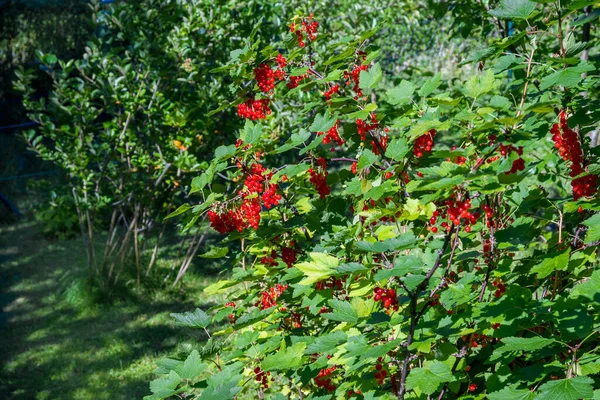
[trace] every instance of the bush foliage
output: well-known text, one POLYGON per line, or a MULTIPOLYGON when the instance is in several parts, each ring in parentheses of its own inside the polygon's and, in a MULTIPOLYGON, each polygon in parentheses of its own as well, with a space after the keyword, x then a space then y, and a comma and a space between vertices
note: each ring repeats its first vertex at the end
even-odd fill
POLYGON ((174 315, 179 326, 204 329, 209 341, 181 359, 161 359, 157 372, 164 375, 151 383, 152 399, 195 396, 200 399, 249 398, 339 399, 408 398, 574 399, 598 397, 600 357, 597 353, 600 299, 597 248, 599 243, 598 150, 590 145, 599 124, 597 62, 588 55, 597 43, 585 41, 586 25, 598 14, 585 2, 561 3, 505 0, 487 9, 478 7, 463 12, 476 15, 465 32, 472 38, 486 38, 487 45, 463 61, 462 73, 447 78, 431 70, 400 80, 383 74, 380 43, 372 39, 381 27, 348 30, 346 36, 331 36, 317 13, 294 16, 278 43, 254 34, 218 70, 236 97, 209 114, 216 117, 233 106, 246 123, 235 140, 217 148, 210 166, 192 181, 192 192, 202 200, 178 209, 190 223, 205 215, 224 239, 208 253, 215 257, 228 256, 234 267, 231 275, 206 289, 209 294, 225 293, 227 302, 210 310, 174 315), (239 242, 238 250, 229 255, 225 244, 239 242))

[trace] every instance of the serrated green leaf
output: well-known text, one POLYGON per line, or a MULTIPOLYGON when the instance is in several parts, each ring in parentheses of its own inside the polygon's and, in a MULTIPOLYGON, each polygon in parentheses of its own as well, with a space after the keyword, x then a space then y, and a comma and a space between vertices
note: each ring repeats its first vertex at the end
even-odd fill
POLYGON ((375 281, 379 282, 385 279, 388 279, 393 276, 399 277, 403 277, 409 273, 416 273, 421 272, 423 261, 418 257, 409 255, 407 256, 400 256, 395 259, 393 268, 389 269, 382 269, 378 271, 375 275, 375 281))
POLYGON ((247 120, 240 136, 240 139, 246 144, 255 144, 259 140, 262 135, 262 125, 258 123, 254 123, 250 120, 247 120))
POLYGON ((328 355, 337 351, 336 346, 347 340, 347 336, 346 332, 340 331, 336 331, 317 337, 313 343, 309 344, 305 351, 305 354, 310 355, 310 354, 326 352, 328 355))
POLYGON ((213 246, 209 251, 203 254, 199 255, 199 257, 204 258, 222 258, 226 256, 228 252, 229 249, 226 247, 219 247, 213 246))
POLYGON ((170 371, 168 375, 154 380, 150 382, 150 389, 154 395, 144 398, 153 399, 161 399, 166 398, 176 393, 175 389, 181 380, 180 376, 174 371, 170 371))
POLYGON ((410 102, 410 97, 414 93, 415 89, 414 85, 408 81, 402 80, 398 86, 388 90, 386 93, 388 103, 395 105, 402 105, 410 102))
POLYGON ((264 371, 281 370, 286 370, 298 368, 303 364, 303 355, 307 346, 307 343, 300 342, 282 350, 280 349, 277 353, 266 356, 261 364, 264 371))
POLYGON ((522 19, 527 19, 534 11, 536 7, 536 3, 528 0, 502 0, 497 8, 489 11, 489 14, 495 17, 503 19, 511 19, 515 20, 522 19))
POLYGON ((196 378, 206 369, 207 365, 202 362, 199 354, 197 350, 193 350, 190 354, 186 359, 183 364, 179 366, 176 370, 181 379, 192 379, 196 378))
POLYGON ((582 222, 584 225, 588 226, 588 230, 587 230, 584 243, 587 244, 600 240, 600 214, 595 214, 595 215, 587 219, 582 222))
POLYGON ((182 326, 198 328, 206 328, 210 324, 211 318, 201 309, 197 308, 194 312, 178 313, 173 313, 169 314, 175 319, 175 325, 182 326))
POLYGON ((320 314, 325 318, 335 321, 344 322, 355 324, 358 320, 359 316, 358 311, 354 308, 350 302, 335 299, 331 299, 328 303, 333 310, 329 313, 320 314))
POLYGON ((324 253, 313 252, 309 254, 312 260, 295 264, 295 268, 301 271, 306 277, 299 283, 303 285, 310 285, 320 280, 327 279, 335 273, 335 270, 339 263, 337 258, 324 253))
POLYGON ((466 83, 464 87, 463 92, 466 96, 473 98, 478 98, 483 94, 487 93, 491 91, 496 87, 496 83, 492 69, 488 69, 482 74, 476 74, 471 77, 466 83))
POLYGON ((575 87, 582 79, 582 73, 596 70, 594 66, 588 63, 582 63, 577 66, 559 70, 543 78, 540 85, 540 89, 543 90, 547 89, 553 86, 575 87))
POLYGON ((317 115, 314 121, 309 128, 311 132, 326 132, 334 126, 337 120, 337 116, 331 116, 330 112, 325 112, 327 113, 317 115))
POLYGON ((218 161, 219 160, 227 159, 231 157, 235 154, 236 149, 235 145, 224 146, 223 144, 223 146, 219 146, 215 151, 215 157, 218 161))
POLYGON ((378 160, 378 156, 374 154, 371 150, 367 149, 365 149, 359 158, 357 165, 358 172, 359 171, 361 171, 368 167, 372 165, 378 160))
POLYGON ((422 87, 419 89, 418 93, 421 97, 425 97, 429 96, 432 92, 440 86, 442 82, 441 78, 441 74, 438 73, 424 83, 422 87))
POLYGON ((359 75, 359 87, 363 90, 368 90, 374 88, 378 85, 382 78, 383 74, 379 63, 377 63, 365 71, 361 71, 359 75))
POLYGON ((407 389, 412 390, 417 388, 424 394, 430 395, 436 392, 442 383, 451 382, 455 381, 456 379, 452 374, 451 368, 447 365, 438 361, 434 361, 422 368, 413 368, 407 377, 406 384, 407 389))
POLYGON ((411 233, 407 233, 395 238, 382 241, 375 242, 363 241, 359 241, 355 243, 355 247, 360 250, 370 252, 374 252, 378 253, 396 250, 402 250, 407 248, 411 246, 416 240, 415 236, 411 233))
POLYGON ((520 337, 506 337, 501 340, 502 346, 497 347, 494 351, 496 353, 502 353, 516 351, 533 351, 538 350, 547 346, 555 342, 555 340, 547 338, 539 337, 524 338, 520 337))
POLYGON ((568 267, 570 251, 566 250, 557 254, 548 254, 543 257, 540 262, 531 269, 531 273, 537 273, 539 279, 544 278, 549 275, 555 271, 560 270, 564 270, 568 267))
POLYGON ((594 396, 594 392, 592 384, 594 383, 593 379, 581 376, 570 379, 562 379, 548 382, 539 387, 541 393, 534 399, 538 400, 577 400, 590 398, 594 396))
POLYGON ((533 400, 536 394, 530 390, 524 389, 517 389, 513 387, 505 387, 504 389, 488 394, 488 399, 491 400, 533 400))
POLYGON ((187 204, 183 204, 179 207, 173 212, 166 217, 165 216, 165 220, 168 219, 169 219, 182 214, 186 212, 190 209, 191 209, 191 205, 187 204))

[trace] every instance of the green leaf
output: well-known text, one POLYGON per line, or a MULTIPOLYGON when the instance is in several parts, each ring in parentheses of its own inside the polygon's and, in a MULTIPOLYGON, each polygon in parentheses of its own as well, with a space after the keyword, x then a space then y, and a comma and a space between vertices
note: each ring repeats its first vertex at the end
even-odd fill
POLYGON ((226 256, 228 252, 229 249, 226 247, 219 247, 213 246, 209 251, 205 253, 200 255, 199 257, 204 258, 222 258, 226 256))
POLYGON ((577 400, 590 398, 594 396, 593 384, 594 382, 592 378, 580 376, 570 379, 562 379, 548 382, 539 387, 541 393, 534 399, 538 400, 577 400))
POLYGON ((314 342, 309 345, 308 346, 305 351, 305 354, 310 355, 310 354, 319 353, 325 352, 329 354, 333 353, 337 350, 336 346, 347 340, 347 334, 342 331, 336 331, 317 337, 314 342))
POLYGON ((235 154, 236 149, 235 145, 231 145, 227 146, 219 146, 215 151, 215 158, 219 160, 227 159, 231 157, 235 154))
POLYGON ((350 302, 335 299, 331 299, 328 303, 332 309, 332 312, 328 313, 320 314, 325 318, 331 320, 342 322, 346 322, 354 324, 358 321, 359 315, 357 310, 353 306, 350 302))
POLYGON ((204 371, 207 366, 206 364, 202 363, 200 356, 197 350, 193 350, 190 354, 186 359, 183 364, 179 366, 176 370, 181 379, 192 379, 196 378, 204 371))
POLYGON ((547 254, 541 259, 540 263, 536 265, 531 269, 531 273, 537 273, 540 279, 544 278, 549 275, 555 271, 560 270, 564 270, 568 267, 569 261, 570 250, 566 250, 557 254, 547 254))
POLYGON ((328 73, 328 75, 324 78, 324 82, 328 82, 335 81, 340 79, 343 73, 343 71, 339 69, 337 69, 328 73))
POLYGON ((540 85, 540 89, 543 90, 553 86, 575 87, 582 79, 582 73, 596 70, 594 66, 586 62, 584 62, 574 67, 570 67, 565 69, 561 69, 543 78, 540 85))
POLYGON ((600 271, 596 270, 598 271, 594 271, 588 280, 586 280, 582 283, 577 284, 574 288, 571 295, 576 297, 577 296, 583 296, 588 298, 593 301, 595 297, 600 295, 600 271))
POLYGON ((367 149, 365 149, 359 158, 357 165, 358 172, 359 171, 361 171, 368 167, 372 165, 378 160, 378 156, 374 154, 371 150, 367 149))
POLYGON ((536 393, 526 389, 517 389, 513 387, 505 387, 504 389, 488 394, 488 400, 531 400, 535 397, 536 393))
POLYGON ((150 396, 147 396, 143 399, 161 399, 166 398, 176 393, 175 389, 181 380, 180 376, 174 371, 170 371, 169 375, 159 378, 150 382, 150 389, 154 395, 150 396))
POLYGON ((442 81, 441 78, 441 74, 438 73, 424 83, 422 87, 419 89, 418 94, 422 97, 426 97, 430 94, 441 85, 442 81))
POLYGON ((395 105, 402 105, 410 102, 410 97, 414 93, 415 89, 414 85, 408 81, 402 80, 398 86, 387 91, 386 94, 388 98, 388 103, 395 105))
POLYGON ((55 64, 58 60, 57 56, 53 54, 47 54, 45 58, 45 62, 48 64, 55 64))
POLYGON ((489 14, 495 17, 503 19, 527 19, 534 11, 536 7, 536 3, 528 0, 502 0, 498 8, 489 11, 489 14))
POLYGON ((394 262, 394 267, 391 269, 386 269, 384 268, 378 271, 375 275, 375 281, 379 282, 385 279, 387 279, 393 276, 402 277, 409 273, 415 273, 422 272, 422 260, 418 257, 409 255, 407 256, 398 256, 394 262))
POLYGON ((588 226, 584 243, 587 244, 600 240, 600 214, 595 214, 595 215, 587 219, 582 222, 584 225, 588 226))
POLYGON ((501 340, 503 345, 499 347, 494 350, 495 353, 502 353, 516 351, 533 351, 538 350, 547 346, 555 342, 555 340, 547 338, 539 337, 526 338, 518 337, 506 337, 501 340))
POLYGON ((496 83, 492 69, 488 69, 482 74, 476 74, 471 77, 466 83, 464 87, 463 92, 467 97, 477 98, 486 93, 491 91, 496 87, 496 83))
POLYGON ((363 90, 368 90, 374 88, 378 85, 382 78, 383 74, 379 63, 377 63, 365 71, 361 71, 359 77, 359 87, 363 90))
POLYGON ((589 14, 583 14, 571 22, 572 27, 573 26, 577 26, 589 23, 593 21, 600 16, 600 9, 594 9, 596 10, 592 10, 589 14))
POLYGON ((254 123, 250 120, 246 120, 246 122, 243 131, 241 132, 240 139, 246 144, 254 144, 261 138, 262 134, 262 125, 258 123, 254 123))
POLYGON ((165 216, 165 220, 182 214, 188 211, 191 207, 191 205, 187 204, 183 204, 179 207, 173 212, 166 217, 165 216))
POLYGON ((385 153, 385 156, 395 161, 402 161, 402 160, 410 150, 407 142, 405 138, 398 138, 394 139, 389 143, 385 153))
POLYGON ((315 118, 314 122, 311 125, 309 129, 313 132, 326 132, 334 126, 337 120, 337 116, 333 116, 328 112, 322 114, 318 114, 315 118))
POLYGON ((171 313, 170 315, 176 320, 175 324, 179 326, 193 327, 196 328, 206 328, 210 323, 211 318, 201 309, 197 308, 194 312, 178 313, 171 313))
POLYGON ((308 344, 303 342, 299 342, 287 348, 280 349, 277 353, 266 356, 262 363, 262 368, 264 371, 281 370, 286 370, 295 369, 301 366, 303 363, 302 357, 308 344))
POLYGON ((425 394, 430 395, 436 392, 436 391, 442 383, 451 382, 455 381, 456 379, 452 374, 451 368, 447 365, 438 361, 432 361, 430 364, 423 368, 413 368, 408 375, 406 382, 406 386, 408 390, 418 389, 425 394))
POLYGON ((360 250, 370 252, 374 252, 378 253, 396 250, 401 250, 406 249, 412 245, 416 240, 415 236, 411 233, 407 233, 395 238, 377 242, 361 241, 355 243, 355 247, 360 250))
POLYGON ((295 264, 295 267, 302 272, 307 277, 300 282, 301 285, 309 285, 321 280, 326 279, 333 275, 335 273, 335 269, 339 264, 339 260, 335 257, 322 253, 314 252, 309 254, 312 260, 295 264))

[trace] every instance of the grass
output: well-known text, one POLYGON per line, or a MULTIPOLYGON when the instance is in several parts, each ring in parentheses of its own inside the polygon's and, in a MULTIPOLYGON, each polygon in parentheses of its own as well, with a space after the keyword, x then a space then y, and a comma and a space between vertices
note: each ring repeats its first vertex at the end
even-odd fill
POLYGON ((148 382, 153 378, 154 362, 161 357, 172 355, 187 342, 192 344, 204 340, 201 333, 190 336, 190 332, 175 327, 168 313, 187 311, 211 305, 200 289, 215 281, 216 277, 202 277, 189 272, 184 279, 185 291, 171 292, 159 291, 107 304, 101 304, 90 299, 84 283, 85 269, 85 252, 79 239, 52 242, 43 237, 35 223, 22 221, 0 227, 0 306, 0 352, 2 359, 0 371, 0 399, 70 399, 138 399, 149 393, 148 382))

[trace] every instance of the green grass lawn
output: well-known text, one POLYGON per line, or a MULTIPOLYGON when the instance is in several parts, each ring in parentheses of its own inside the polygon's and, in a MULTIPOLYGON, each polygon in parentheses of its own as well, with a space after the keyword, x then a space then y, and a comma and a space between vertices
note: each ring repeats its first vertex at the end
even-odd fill
POLYGON ((86 291, 81 277, 85 276, 85 252, 79 239, 49 241, 43 237, 35 223, 21 222, 0 227, 0 304, 2 308, 0 315, 0 399, 138 399, 149 393, 148 383, 153 377, 154 362, 163 356, 172 356, 183 343, 195 344, 204 340, 203 334, 183 330, 174 326, 168 313, 193 310, 196 306, 209 307, 201 288, 214 282, 216 278, 204 278, 189 273, 185 279, 185 290, 165 292, 159 291, 106 304, 100 304, 86 300, 86 291))

